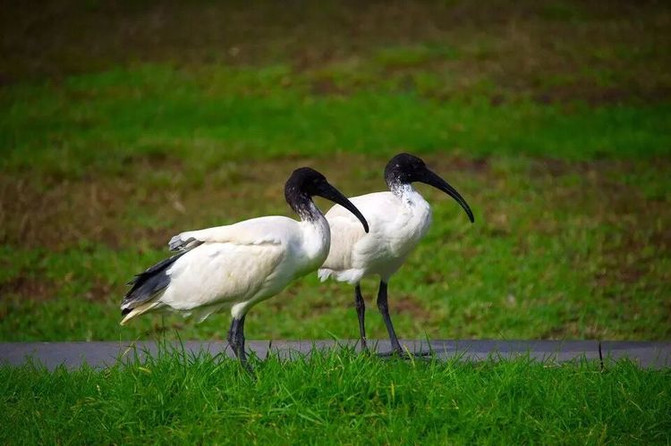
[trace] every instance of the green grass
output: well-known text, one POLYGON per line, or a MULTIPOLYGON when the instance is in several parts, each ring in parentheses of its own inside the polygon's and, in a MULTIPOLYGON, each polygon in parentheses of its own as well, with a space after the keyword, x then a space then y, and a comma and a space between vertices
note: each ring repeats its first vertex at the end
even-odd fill
MULTIPOLYGON (((54 1, 38 11, 15 5, 5 21, 2 47, 12 49, 0 63, 0 337, 6 341, 138 339, 177 328, 184 338, 221 339, 229 322, 225 313, 198 325, 173 317, 148 316, 129 327, 118 327, 118 304, 131 276, 167 255, 164 244, 175 233, 268 214, 290 214, 282 195, 283 181, 297 165, 314 165, 349 196, 383 189, 382 168, 400 150, 419 154, 467 198, 477 217, 472 226, 454 203, 435 191, 419 186, 434 207, 434 227, 390 284, 390 306, 399 334, 408 338, 670 339, 671 334, 669 208, 671 129, 669 61, 664 23, 671 13, 663 4, 619 5, 571 2, 469 3, 395 3, 362 9, 346 3, 328 3, 319 8, 201 4, 186 5, 69 3, 54 1), (223 27, 217 17, 236 17, 223 27)), ((311 274, 251 312, 246 329, 250 338, 355 338, 357 334, 350 287, 320 282, 311 274)), ((379 316, 371 310, 367 324, 371 337, 387 336, 379 316)), ((375 282, 364 282, 364 295, 373 297, 375 282)))
MULTIPOLYGON (((470 226, 452 202, 423 187, 434 204, 436 225, 392 283, 391 306, 402 334, 408 337, 430 337, 667 339, 665 279, 669 270, 664 248, 656 245, 664 227, 664 202, 657 198, 663 175, 662 171, 644 180, 640 172, 655 172, 651 164, 625 165, 632 185, 621 184, 623 167, 614 166, 590 180, 571 172, 560 176, 544 174, 521 183, 511 182, 520 163, 497 161, 488 169, 496 173, 460 174, 454 184, 463 184, 474 193, 469 199, 476 209, 477 225, 470 226), (628 190, 628 196, 603 199, 604 189, 628 190), (652 214, 636 214, 638 207, 654 206, 652 214), (495 176, 509 179, 500 183, 495 176)), ((28 233, 42 238, 44 244, 66 244, 67 248, 31 248, 7 247, 0 251, 8 266, 1 277, 10 293, 2 303, 3 314, 13 314, 0 322, 6 340, 56 340, 136 338, 161 323, 160 317, 149 317, 123 329, 117 325, 118 303, 130 275, 166 255, 163 245, 174 229, 227 222, 255 214, 246 212, 246 198, 260 195, 269 186, 249 180, 241 181, 240 191, 253 188, 222 210, 216 203, 226 202, 228 187, 216 192, 208 189, 207 206, 198 205, 201 188, 182 198, 188 209, 195 208, 195 215, 178 213, 160 196, 151 201, 132 195, 123 205, 133 210, 127 217, 71 222, 71 206, 43 216, 35 215, 37 227, 27 226, 28 233), (37 232, 41 221, 58 229, 56 240, 37 232), (161 233, 150 240, 135 237, 138 231, 149 231, 158 222, 161 233), (151 208, 156 205, 166 221, 160 221, 145 208, 140 214, 142 201, 151 208), (109 230, 120 235, 115 239, 104 239, 109 230)), ((255 338, 322 338, 331 333, 344 339, 357 336, 349 286, 319 283, 311 275, 293 285, 287 291, 254 309, 248 321, 248 333, 255 338)), ((183 323, 177 316, 166 319, 168 323, 185 329, 184 337, 222 338, 228 323, 228 315, 214 316, 203 324, 183 323)), ((259 213, 286 213, 279 188, 271 195, 273 206, 258 203, 259 213)), ((369 313, 369 326, 374 336, 384 336, 384 328, 376 312, 369 313)), ((87 195, 82 202, 95 215, 106 210, 87 195)), ((379 179, 357 180, 371 191, 379 179)), ((371 298, 374 284, 366 281, 364 291, 371 298)), ((280 185, 281 168, 276 183, 280 185)))
MULTIPOLYGON (((2 44, 15 50, 0 66, 0 170, 0 340, 137 339, 167 328, 180 328, 184 338, 222 338, 229 320, 223 313, 198 326, 175 317, 149 316, 126 328, 118 327, 118 306, 128 278, 167 255, 165 241, 182 230, 218 225, 266 214, 290 214, 282 196, 283 181, 297 165, 314 165, 349 196, 383 189, 382 168, 390 157, 402 150, 419 154, 465 196, 476 213, 476 224, 470 225, 454 203, 435 191, 419 186, 435 208, 434 227, 390 284, 390 305, 400 334, 409 338, 669 339, 671 335, 669 208, 671 121, 667 89, 670 83, 663 23, 669 12, 665 5, 618 6, 551 1, 510 6, 488 3, 475 7, 466 3, 396 4, 364 11, 345 4, 329 4, 328 8, 279 11, 274 7, 188 6, 69 4, 51 3, 37 13, 16 7, 2 44), (131 38, 118 30, 139 28, 138 23, 158 27, 152 36, 140 33, 124 53, 114 46, 131 38), (202 17, 235 14, 247 18, 224 29, 202 17), (228 48, 223 57, 210 57, 197 49, 228 48), (107 57, 97 59, 87 46, 94 41, 107 57), (381 14, 398 19, 392 28, 375 18, 381 14), (272 16, 283 26, 255 27, 272 16), (196 19, 201 24, 187 32, 179 25, 196 19), (435 26, 416 29, 412 24, 430 21, 435 26), (363 34, 346 32, 351 25, 363 34)), ((330 283, 320 284, 312 274, 252 311, 247 325, 250 338, 356 338, 350 287, 330 283)), ((369 312, 369 335, 383 338, 386 332, 376 312, 369 312)), ((364 282, 365 296, 373 297, 375 283, 364 282)))
POLYGON ((243 74, 225 67, 210 67, 206 74, 182 72, 167 67, 147 66, 68 78, 67 82, 58 85, 28 86, 9 90, 4 97, 0 119, 1 143, 5 154, 0 163, 4 170, 28 170, 75 179, 87 174, 122 172, 137 159, 147 157, 179 161, 185 169, 202 172, 232 160, 258 160, 286 156, 311 156, 338 152, 386 155, 402 148, 410 148, 420 154, 454 151, 467 153, 470 158, 494 155, 528 155, 577 160, 600 158, 661 157, 671 149, 671 110, 667 104, 634 107, 625 105, 595 109, 577 104, 570 106, 548 106, 525 100, 493 107, 478 96, 469 101, 439 101, 414 92, 375 90, 361 91, 346 97, 315 97, 298 87, 282 88, 281 79, 292 74, 283 68, 267 68, 268 82, 264 81, 264 70, 243 74))
MULTIPOLYGON (((669 339, 671 331, 668 193, 671 115, 668 102, 627 100, 594 105, 579 92, 572 100, 548 104, 529 94, 468 89, 456 96, 444 96, 450 78, 432 63, 467 56, 468 50, 421 42, 411 45, 371 49, 368 55, 301 70, 285 62, 251 67, 218 63, 130 64, 98 72, 9 84, 0 89, 0 211, 1 265, 0 337, 4 340, 75 340, 136 339, 166 328, 180 328, 184 338, 223 338, 229 316, 217 315, 199 326, 176 318, 147 317, 128 328, 118 327, 118 305, 129 277, 165 256, 165 241, 181 230, 218 225, 266 214, 289 214, 282 195, 283 182, 294 167, 307 164, 319 169, 349 196, 383 189, 382 169, 389 157, 402 150, 417 153, 461 191, 476 212, 476 225, 469 225, 455 204, 436 192, 420 186, 434 206, 434 226, 390 285, 391 307, 399 334, 411 338, 669 339)), ((252 311, 247 325, 250 338, 356 338, 351 288, 331 283, 321 284, 311 275, 252 311)), ((368 312, 369 335, 383 338, 386 332, 376 312, 368 312)), ((364 283, 365 295, 373 296, 375 283, 364 283)))
POLYGON ((558 366, 522 360, 470 364, 460 362, 388 361, 357 355, 347 350, 315 354, 305 359, 287 363, 275 357, 254 363, 256 380, 243 371, 235 361, 206 356, 184 356, 178 349, 138 364, 99 371, 86 368, 72 372, 61 368, 51 372, 32 366, 0 368, 0 422, 13 428, 0 430, 2 444, 51 443, 138 444, 143 443, 209 443, 402 444, 667 444, 671 439, 671 418, 668 405, 671 377, 669 371, 644 370, 623 361, 603 371, 587 362, 558 366))

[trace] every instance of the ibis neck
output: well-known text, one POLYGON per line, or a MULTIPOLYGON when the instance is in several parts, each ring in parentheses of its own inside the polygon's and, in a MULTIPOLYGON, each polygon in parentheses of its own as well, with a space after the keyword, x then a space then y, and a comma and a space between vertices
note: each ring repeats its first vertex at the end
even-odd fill
POLYGON ((309 196, 304 194, 302 194, 297 196, 289 203, 291 207, 298 215, 302 221, 311 222, 316 222, 324 217, 321 211, 317 207, 309 196))
POLYGON ((419 192, 409 183, 402 183, 389 188, 396 198, 409 208, 414 209, 418 206, 421 208, 428 208, 428 204, 419 192))
POLYGON ((305 274, 314 270, 323 264, 328 254, 330 246, 330 228, 328 222, 324 216, 310 198, 304 207, 299 206, 296 210, 301 219, 302 234, 301 257, 302 261, 301 274, 305 274))
POLYGON ((397 181, 387 181, 388 186, 390 190, 393 194, 399 198, 402 198, 409 195, 417 192, 410 183, 403 182, 397 181))

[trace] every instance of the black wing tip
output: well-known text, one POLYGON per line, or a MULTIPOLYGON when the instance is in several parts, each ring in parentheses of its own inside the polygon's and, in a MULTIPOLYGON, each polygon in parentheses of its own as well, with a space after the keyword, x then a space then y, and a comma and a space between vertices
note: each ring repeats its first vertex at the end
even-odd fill
POLYGON ((125 295, 122 305, 129 304, 129 308, 122 310, 122 316, 124 311, 130 311, 136 306, 149 300, 159 292, 167 287, 170 282, 170 278, 167 272, 170 266, 186 252, 182 252, 167 259, 162 260, 141 273, 136 275, 128 284, 132 287, 125 295))

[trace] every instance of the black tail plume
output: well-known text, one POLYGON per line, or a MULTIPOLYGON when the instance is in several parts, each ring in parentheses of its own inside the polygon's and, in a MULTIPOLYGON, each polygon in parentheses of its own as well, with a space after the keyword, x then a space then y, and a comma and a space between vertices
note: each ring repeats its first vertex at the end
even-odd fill
POLYGON ((122 312, 122 316, 124 316, 137 306, 150 300, 157 294, 168 286, 170 282, 170 278, 167 273, 170 266, 183 255, 187 252, 182 252, 158 263, 152 266, 143 272, 135 276, 128 284, 132 286, 125 296, 121 304, 122 312))

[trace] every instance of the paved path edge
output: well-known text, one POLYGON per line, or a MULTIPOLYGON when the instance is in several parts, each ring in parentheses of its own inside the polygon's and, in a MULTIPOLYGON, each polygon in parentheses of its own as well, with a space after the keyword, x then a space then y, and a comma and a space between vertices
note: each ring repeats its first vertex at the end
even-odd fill
MULTIPOLYGON (((440 359, 459 358, 468 361, 481 361, 489 358, 508 359, 526 355, 535 360, 557 363, 580 360, 589 360, 611 362, 626 358, 645 368, 662 368, 671 367, 671 342, 661 341, 654 342, 638 341, 595 341, 587 340, 565 341, 493 340, 433 340, 429 341, 404 340, 402 345, 414 354, 431 352, 440 359)), ((101 342, 36 342, 0 343, 0 365, 20 366, 31 361, 52 370, 61 364, 72 370, 78 368, 85 363, 96 368, 112 366, 120 361, 128 363, 145 358, 147 354, 156 355, 159 351, 159 343, 152 341, 105 341, 101 342)), ((333 340, 267 341, 247 341, 247 350, 263 359, 271 353, 287 358, 303 354, 309 354, 313 349, 352 348, 359 350, 357 341, 348 340, 333 340)), ((226 341, 186 341, 181 343, 172 341, 167 344, 180 352, 183 346, 188 354, 208 353, 212 355, 222 354, 232 358, 232 352, 226 341)), ((390 342, 383 340, 370 340, 370 344, 379 352, 390 351, 390 342)))

